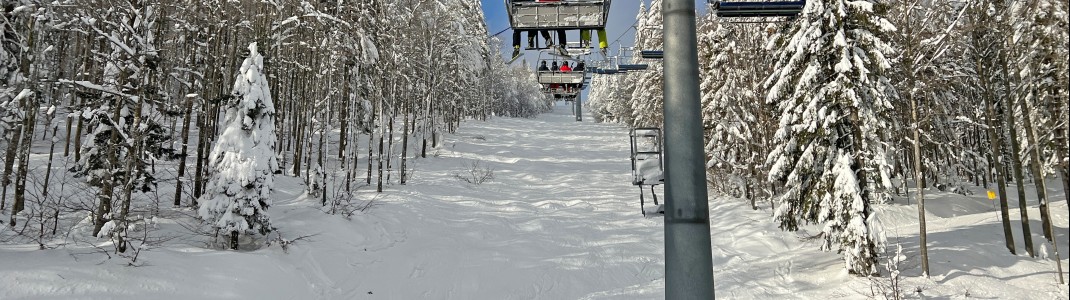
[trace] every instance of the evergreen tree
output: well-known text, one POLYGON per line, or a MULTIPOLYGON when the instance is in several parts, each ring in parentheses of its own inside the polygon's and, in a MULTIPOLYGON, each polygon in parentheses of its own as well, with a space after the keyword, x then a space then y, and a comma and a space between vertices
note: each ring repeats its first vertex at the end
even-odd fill
POLYGON ((273 230, 266 210, 271 206, 270 194, 274 185, 274 174, 279 168, 275 152, 276 135, 274 121, 275 110, 266 76, 263 72, 263 57, 258 53, 255 41, 248 48, 250 53, 241 66, 227 105, 225 122, 209 156, 209 167, 214 171, 206 187, 206 192, 199 200, 199 216, 220 233, 229 235, 231 249, 237 249, 239 233, 257 232, 265 235, 273 230))
POLYGON ((895 91, 884 74, 891 66, 890 56, 895 51, 885 36, 897 29, 882 17, 887 5, 875 1, 817 0, 807 2, 803 12, 785 33, 777 37, 776 68, 765 84, 768 89, 767 101, 777 106, 781 115, 780 126, 775 135, 774 148, 767 158, 770 167, 769 180, 784 185, 784 190, 775 199, 779 204, 774 215, 783 230, 797 230, 800 223, 817 223, 823 226, 823 250, 837 249, 844 254, 846 267, 851 273, 864 275, 877 274, 877 252, 883 243, 877 219, 873 217, 871 202, 884 200, 888 166, 883 140, 895 91))
POLYGON ((590 90, 586 104, 587 108, 594 118, 596 122, 615 122, 616 119, 608 107, 615 99, 612 98, 612 93, 614 89, 619 83, 618 76, 607 75, 603 74, 593 74, 590 85, 590 90))
MULTIPOLYGON (((591 87, 592 92, 600 89, 605 91, 597 94, 591 94, 588 104, 588 111, 605 111, 600 115, 611 116, 613 122, 631 125, 635 124, 635 117, 633 100, 632 96, 638 86, 648 84, 638 81, 643 72, 622 75, 605 75, 611 79, 595 82, 593 77, 591 87)), ((635 41, 636 48, 644 44, 645 36, 653 34, 660 34, 660 30, 637 30, 635 41)), ((636 24, 646 24, 648 12, 644 3, 640 2, 636 24)), ((612 58, 610 62, 617 62, 617 58, 612 58)), ((609 65, 608 68, 615 68, 617 65, 609 65)), ((604 75, 594 75, 599 77, 604 75)), ((662 111, 658 111, 659 116, 662 111)))
MULTIPOLYGON (((664 69, 661 61, 641 61, 637 55, 633 59, 634 63, 648 63, 648 69, 635 75, 635 87, 631 94, 632 122, 632 127, 663 127, 664 85, 664 69)), ((641 16, 636 32, 636 54, 641 50, 664 49, 664 43, 661 32, 663 27, 662 4, 662 0, 653 0, 645 16, 641 16)))

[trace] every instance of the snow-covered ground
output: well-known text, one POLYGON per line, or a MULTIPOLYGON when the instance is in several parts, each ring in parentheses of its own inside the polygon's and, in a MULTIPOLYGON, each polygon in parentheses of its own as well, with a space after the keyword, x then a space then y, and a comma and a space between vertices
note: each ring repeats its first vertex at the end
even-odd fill
MULTIPOLYGON (((407 185, 393 185, 377 197, 371 188, 362 188, 360 201, 373 200, 371 207, 349 219, 324 213, 317 200, 308 198, 299 179, 279 176, 271 217, 287 238, 305 237, 284 250, 277 245, 254 250, 234 251, 206 249, 201 238, 180 226, 193 212, 183 209, 163 209, 150 234, 171 239, 141 252, 136 266, 128 266, 129 259, 101 252, 112 248, 104 241, 69 243, 53 249, 37 250, 37 244, 0 245, 0 299, 663 299, 662 219, 640 215, 638 189, 630 184, 627 129, 619 125, 576 122, 561 103, 554 112, 535 119, 496 119, 486 122, 468 121, 427 158, 416 160, 416 171, 407 185), (477 163, 484 170, 493 170, 493 179, 478 185, 458 180, 477 163)), ((1008 254, 995 208, 979 187, 969 196, 932 191, 927 203, 931 278, 922 278, 918 261, 916 209, 902 200, 879 208, 889 239, 889 255, 901 243, 905 260, 899 266, 904 279, 897 287, 910 298, 1067 299, 1067 285, 1057 285, 1054 261, 1024 255, 1017 209, 1013 213, 1019 255, 1008 254)), ((713 196, 710 201, 716 296, 723 299, 764 299, 885 298, 889 278, 860 278, 846 274, 839 254, 819 251, 814 227, 795 233, 779 231, 771 220, 768 205, 753 211, 745 200, 713 196)), ((1064 271, 1067 267, 1068 214, 1060 184, 1048 187, 1055 193, 1052 208, 1064 271)), ((1030 210, 1034 241, 1049 257, 1054 251, 1042 243, 1038 209, 1030 210)))

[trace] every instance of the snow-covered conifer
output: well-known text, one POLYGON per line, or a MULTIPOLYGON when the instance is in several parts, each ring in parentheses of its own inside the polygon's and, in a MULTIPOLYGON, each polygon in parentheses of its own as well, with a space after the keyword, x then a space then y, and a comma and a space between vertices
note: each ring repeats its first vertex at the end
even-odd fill
MULTIPOLYGON (((645 63, 649 65, 647 70, 634 75, 635 88, 631 95, 632 119, 631 126, 636 127, 662 127, 663 122, 664 90, 663 86, 664 78, 664 69, 661 61, 641 61, 636 55, 633 59, 634 63, 645 63)), ((662 0, 653 0, 645 16, 641 17, 636 32, 636 51, 642 50, 663 49, 664 43, 661 32, 663 27, 662 6, 662 0)))
POLYGON ((266 76, 263 72, 263 57, 257 52, 257 45, 254 41, 249 47, 249 55, 241 66, 227 104, 226 115, 221 132, 209 156, 209 166, 213 171, 206 188, 206 192, 199 200, 199 216, 220 233, 230 235, 230 248, 237 249, 237 238, 240 233, 257 232, 265 235, 273 229, 266 211, 271 204, 270 195, 274 185, 274 174, 279 168, 275 152, 276 135, 274 121, 275 110, 266 76))
POLYGON ((777 67, 765 83, 768 90, 767 101, 778 106, 780 114, 780 126, 775 135, 774 148, 767 158, 770 167, 769 180, 783 185, 782 193, 775 198, 779 204, 774 215, 784 230, 796 230, 801 223, 815 223, 823 225, 824 249, 838 248, 844 255, 846 267, 852 273, 866 275, 877 273, 877 252, 884 242, 872 234, 876 218, 871 218, 870 202, 883 200, 888 165, 883 141, 895 92, 893 86, 884 75, 891 66, 890 58, 895 52, 887 37, 896 28, 882 17, 887 5, 878 1, 810 0, 796 22, 776 40, 777 67))

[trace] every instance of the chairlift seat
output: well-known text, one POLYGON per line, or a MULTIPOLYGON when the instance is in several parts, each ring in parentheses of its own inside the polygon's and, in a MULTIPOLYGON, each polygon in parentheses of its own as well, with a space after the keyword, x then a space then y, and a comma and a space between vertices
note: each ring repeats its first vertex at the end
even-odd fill
POLYGON ((632 175, 633 175, 632 185, 657 185, 663 183, 664 180, 662 162, 662 144, 660 128, 635 128, 630 131, 632 175))
POLYGON ((561 29, 567 30, 576 29, 600 29, 605 28, 611 0, 573 0, 546 2, 506 0, 506 4, 511 26, 515 30, 538 30, 561 29))
POLYGON ((582 84, 585 76, 585 72, 562 72, 542 71, 537 72, 538 82, 541 84, 582 84))

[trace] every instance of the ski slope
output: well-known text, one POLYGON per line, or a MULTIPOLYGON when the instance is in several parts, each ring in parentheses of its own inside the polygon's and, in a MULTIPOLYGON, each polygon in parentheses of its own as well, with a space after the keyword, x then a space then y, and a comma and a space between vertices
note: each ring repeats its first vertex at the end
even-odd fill
MULTIPOLYGON (((497 118, 486 122, 468 121, 424 159, 413 160, 415 171, 407 185, 391 185, 378 196, 370 186, 359 189, 360 199, 374 204, 349 219, 323 212, 318 199, 309 199, 299 178, 279 177, 270 216, 287 238, 307 236, 284 249, 278 246, 232 251, 206 249, 202 238, 179 226, 193 213, 185 209, 163 209, 153 225, 152 234, 171 239, 141 252, 137 266, 128 266, 129 259, 101 252, 111 248, 105 241, 68 238, 63 247, 39 251, 36 244, 0 245, 0 299, 663 299, 662 219, 640 215, 637 187, 631 186, 627 129, 619 125, 574 121, 567 106, 559 103, 553 112, 534 119, 497 118), (494 173, 491 181, 472 185, 456 178, 471 169, 474 162, 494 173)), ((918 266, 916 210, 902 201, 878 207, 893 252, 897 237, 907 260, 899 266, 905 279, 898 285, 908 298, 1067 299, 1067 285, 1057 285, 1053 261, 1008 253, 1003 248, 1001 225, 982 193, 969 196, 935 192, 927 203, 932 277, 924 279, 918 266)), ((762 299, 885 298, 874 288, 888 283, 888 278, 860 278, 846 274, 838 253, 818 251, 819 241, 810 237, 816 226, 792 233, 775 228, 768 205, 753 211, 745 200, 713 196, 710 201, 716 296, 722 299, 762 299)), ((1064 269, 1067 263, 1067 210, 1065 201, 1059 200, 1052 205, 1064 269)), ((1039 249, 1039 211, 1030 212, 1039 249)), ((1055 199, 1063 199, 1059 185, 1051 185, 1055 199)))

